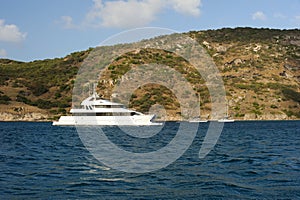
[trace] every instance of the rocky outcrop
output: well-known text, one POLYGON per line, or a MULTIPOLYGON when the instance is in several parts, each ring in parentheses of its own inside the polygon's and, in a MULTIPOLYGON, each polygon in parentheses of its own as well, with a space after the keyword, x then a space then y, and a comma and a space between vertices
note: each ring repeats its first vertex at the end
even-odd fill
POLYGON ((216 49, 217 52, 220 53, 225 53, 227 51, 227 47, 223 46, 217 46, 216 49))
POLYGON ((268 114, 257 115, 253 113, 248 113, 244 116, 243 120, 288 120, 289 118, 285 113, 271 114, 268 113, 268 114))
POLYGON ((0 112, 0 121, 48 121, 46 120, 50 117, 49 116, 41 113, 33 113, 15 114, 7 112, 0 112))

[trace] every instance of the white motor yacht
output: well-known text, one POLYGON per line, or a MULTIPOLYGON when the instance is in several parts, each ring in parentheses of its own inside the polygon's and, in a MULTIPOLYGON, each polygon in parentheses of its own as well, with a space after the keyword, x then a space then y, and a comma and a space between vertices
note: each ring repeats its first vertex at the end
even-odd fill
POLYGON ((73 108, 69 111, 73 116, 61 116, 58 121, 53 122, 53 125, 67 126, 78 125, 91 125, 114 126, 141 126, 158 125, 162 125, 162 123, 154 122, 155 115, 148 115, 132 110, 128 109, 122 104, 113 102, 100 98, 94 90, 93 94, 81 102, 81 106, 78 108, 73 108))

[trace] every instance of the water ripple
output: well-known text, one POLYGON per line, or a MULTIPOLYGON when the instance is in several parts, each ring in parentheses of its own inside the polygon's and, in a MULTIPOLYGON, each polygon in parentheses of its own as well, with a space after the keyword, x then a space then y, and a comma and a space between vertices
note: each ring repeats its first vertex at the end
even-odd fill
MULTIPOLYGON (((203 159, 198 159, 198 152, 209 124, 200 124, 199 132, 193 143, 183 156, 166 168, 148 174, 129 174, 116 171, 94 159, 81 142, 75 128, 69 127, 54 127, 49 123, 27 123, 23 122, 15 123, 0 122, 0 199, 153 199, 300 199, 300 123, 296 121, 288 121, 286 122, 238 122, 226 124, 220 139, 214 149, 203 159)), ((126 136, 113 126, 105 129, 109 138, 121 147, 129 151, 138 152, 148 152, 166 145, 174 136, 173 132, 178 127, 178 123, 167 123, 165 130, 167 134, 159 134, 150 140, 143 139, 139 140, 126 136)))

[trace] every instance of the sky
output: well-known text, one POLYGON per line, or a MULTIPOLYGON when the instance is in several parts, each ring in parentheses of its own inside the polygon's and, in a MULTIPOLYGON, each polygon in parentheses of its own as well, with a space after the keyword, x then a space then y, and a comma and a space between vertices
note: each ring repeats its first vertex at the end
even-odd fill
POLYGON ((217 29, 227 27, 248 27, 261 28, 292 29, 300 27, 300 0, 0 0, 0 58, 5 58, 23 61, 30 61, 63 57, 73 52, 84 50, 97 46, 103 41, 110 37, 121 32, 137 28, 148 27, 158 27, 167 29, 171 29, 178 32, 186 32, 194 30, 200 30, 217 29))

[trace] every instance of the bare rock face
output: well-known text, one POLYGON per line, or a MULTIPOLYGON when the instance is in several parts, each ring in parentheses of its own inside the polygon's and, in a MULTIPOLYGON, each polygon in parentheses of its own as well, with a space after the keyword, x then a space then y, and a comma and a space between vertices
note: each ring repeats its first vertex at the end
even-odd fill
POLYGON ((230 61, 225 63, 225 67, 226 66, 232 65, 237 66, 245 62, 243 60, 239 58, 236 58, 230 61))
POLYGON ((36 121, 45 120, 49 117, 48 116, 40 113, 27 113, 23 116, 23 120, 26 121, 36 121))
POLYGON ((243 63, 243 61, 239 58, 235 59, 234 59, 233 63, 235 64, 233 65, 238 65, 243 63))
POLYGON ((244 120, 255 120, 256 119, 256 115, 253 113, 246 113, 244 117, 244 120))
POLYGON ((288 116, 286 114, 283 113, 279 114, 264 114, 257 119, 268 120, 284 120, 288 119, 288 116))
POLYGON ((285 120, 289 119, 287 115, 284 113, 271 114, 269 113, 261 115, 257 115, 254 113, 247 113, 246 115, 245 113, 244 120, 285 120))
POLYGON ((227 50, 228 49, 224 46, 220 46, 216 47, 217 52, 220 53, 225 53, 227 50))
POLYGON ((15 119, 15 115, 14 115, 10 113, 3 112, 1 113, 0 114, 0 120, 3 121, 14 121, 15 119))
POLYGON ((46 121, 49 117, 49 116, 44 114, 38 113, 33 113, 19 114, 15 114, 7 112, 1 112, 0 115, 0 121, 46 121))
POLYGON ((203 43, 202 43, 207 49, 211 49, 210 43, 206 42, 208 41, 203 41, 203 43))

